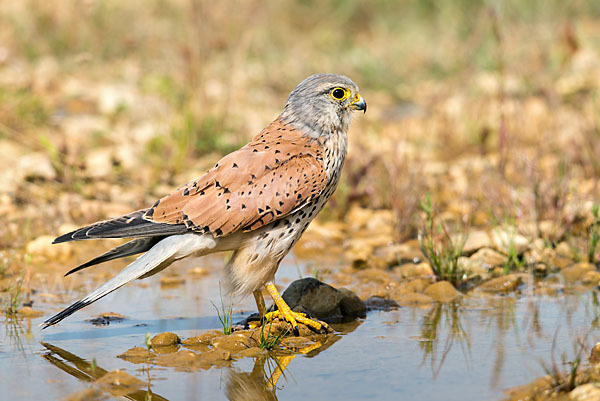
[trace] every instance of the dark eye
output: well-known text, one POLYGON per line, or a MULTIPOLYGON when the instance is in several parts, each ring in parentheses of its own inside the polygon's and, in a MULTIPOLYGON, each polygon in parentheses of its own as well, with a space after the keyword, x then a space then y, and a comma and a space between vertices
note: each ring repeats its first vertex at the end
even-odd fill
POLYGON ((343 89, 339 88, 337 88, 332 91, 332 97, 338 100, 340 100, 344 98, 346 94, 346 93, 343 89))

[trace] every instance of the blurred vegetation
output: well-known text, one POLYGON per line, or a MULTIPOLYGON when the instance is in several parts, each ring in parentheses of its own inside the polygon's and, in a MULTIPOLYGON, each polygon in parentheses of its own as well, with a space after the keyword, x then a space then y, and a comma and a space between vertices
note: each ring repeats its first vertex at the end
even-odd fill
MULTIPOLYGON (((8 0, 0 10, 0 146, 4 186, 0 193, 0 218, 6 221, 0 237, 0 246, 20 246, 24 220, 43 211, 45 223, 31 226, 28 237, 55 231, 61 223, 78 223, 144 206, 209 168, 220 156, 244 144, 279 113, 290 90, 307 75, 318 72, 340 72, 356 80, 369 104, 369 113, 356 119, 350 134, 351 150, 340 187, 325 214, 340 219, 353 203, 376 208, 391 208, 396 212, 398 240, 414 239, 421 224, 418 212, 423 193, 430 192, 443 220, 463 221, 466 214, 477 227, 504 220, 506 213, 554 244, 569 236, 586 234, 594 220, 589 202, 597 198, 600 151, 600 2, 593 0, 476 1, 472 0, 341 1, 337 0, 256 1, 158 0, 121 2, 106 0, 67 1, 8 0), (552 223, 564 228, 552 235, 541 229, 552 223)), ((583 254, 588 253, 590 241, 576 241, 583 254)))

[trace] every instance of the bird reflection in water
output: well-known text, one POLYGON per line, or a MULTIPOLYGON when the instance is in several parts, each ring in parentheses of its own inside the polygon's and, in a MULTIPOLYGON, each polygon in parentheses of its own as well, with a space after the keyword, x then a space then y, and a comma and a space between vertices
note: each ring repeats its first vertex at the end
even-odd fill
MULTIPOLYGON (((287 369, 291 362, 299 355, 311 358, 316 356, 342 338, 340 333, 326 336, 325 341, 313 343, 307 346, 294 347, 290 346, 284 349, 266 352, 257 356, 251 371, 246 372, 234 367, 229 368, 225 385, 225 395, 230 400, 277 400, 276 392, 282 389, 282 379, 286 379, 287 369)), ((91 362, 72 353, 51 344, 42 342, 42 346, 48 351, 41 355, 47 361, 61 370, 83 382, 98 384, 100 390, 105 391, 114 396, 121 396, 131 400, 147 400, 160 401, 169 399, 152 392, 150 371, 154 365, 150 360, 146 368, 147 378, 145 382, 122 372, 123 376, 120 381, 114 380, 108 380, 115 372, 110 372, 96 365, 95 361, 91 362)), ((336 325, 336 329, 346 334, 356 329, 361 324, 360 320, 340 325, 336 325)))

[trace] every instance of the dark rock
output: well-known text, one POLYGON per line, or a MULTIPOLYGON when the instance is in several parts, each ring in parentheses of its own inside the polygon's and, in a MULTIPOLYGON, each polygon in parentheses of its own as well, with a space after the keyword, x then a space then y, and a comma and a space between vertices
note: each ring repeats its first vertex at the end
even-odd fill
POLYGON ((365 304, 355 293, 348 289, 344 288, 339 289, 343 296, 340 306, 342 316, 347 317, 356 317, 365 318, 367 309, 365 304))
POLYGON ((358 317, 366 317, 366 308, 364 304, 352 291, 345 289, 337 289, 314 278, 305 278, 292 282, 282 295, 284 299, 291 309, 295 311, 308 313, 309 315, 327 322, 337 322, 344 321, 358 317))
POLYGON ((366 306, 367 310, 372 311, 374 310, 379 311, 389 311, 400 307, 398 303, 392 299, 388 299, 376 296, 373 296, 365 301, 366 306))
POLYGON ((107 312, 109 313, 104 313, 93 318, 87 320, 90 322, 94 325, 100 326, 104 325, 108 325, 112 322, 121 322, 126 319, 126 317, 120 314, 113 312, 107 312))

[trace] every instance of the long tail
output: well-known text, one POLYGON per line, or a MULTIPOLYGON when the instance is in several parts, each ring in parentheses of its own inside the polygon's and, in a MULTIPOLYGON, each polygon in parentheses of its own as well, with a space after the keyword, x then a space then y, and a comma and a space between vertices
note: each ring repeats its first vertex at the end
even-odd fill
POLYGON ((193 234, 178 235, 170 236, 161 240, 146 253, 139 257, 125 268, 116 276, 83 298, 57 314, 48 319, 40 325, 44 328, 54 325, 79 310, 89 305, 119 288, 131 281, 138 278, 151 275, 153 271, 159 271, 171 264, 174 260, 188 255, 198 250, 199 244, 197 235, 193 234))
POLYGON ((92 266, 108 261, 133 255, 148 251, 150 249, 165 237, 152 237, 138 238, 116 247, 93 259, 71 270, 64 275, 66 276, 86 268, 92 266))

